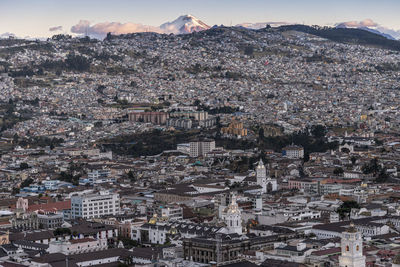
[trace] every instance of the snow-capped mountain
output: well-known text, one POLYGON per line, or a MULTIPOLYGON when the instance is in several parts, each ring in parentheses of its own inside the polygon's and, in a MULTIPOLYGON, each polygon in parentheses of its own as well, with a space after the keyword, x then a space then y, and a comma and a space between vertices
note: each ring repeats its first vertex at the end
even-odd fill
POLYGON ((200 31, 206 30, 210 28, 210 26, 209 26, 200 20, 191 15, 184 15, 179 17, 175 20, 171 22, 167 22, 161 25, 160 24, 160 29, 164 32, 168 33, 181 34, 185 34, 200 31))

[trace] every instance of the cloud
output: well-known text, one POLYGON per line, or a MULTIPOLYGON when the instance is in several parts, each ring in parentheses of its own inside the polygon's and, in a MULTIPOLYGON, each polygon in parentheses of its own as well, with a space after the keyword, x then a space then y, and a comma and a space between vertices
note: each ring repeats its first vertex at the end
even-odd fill
POLYGON ((366 20, 358 21, 351 21, 339 23, 338 22, 337 26, 356 27, 354 28, 363 27, 377 27, 379 24, 370 19, 364 19, 366 20))
POLYGON ((50 27, 49 30, 51 32, 58 31, 62 31, 63 29, 63 27, 61 26, 53 26, 55 27, 50 27))
POLYGON ((400 30, 396 30, 388 28, 370 19, 364 19, 366 20, 358 21, 350 21, 338 23, 335 25, 336 27, 357 28, 366 28, 366 27, 380 32, 384 34, 390 35, 389 38, 392 37, 396 39, 400 39, 400 30))
POLYGON ((16 38, 16 35, 14 33, 6 32, 1 34, 0 35, 0 39, 7 38, 11 37, 16 38))
POLYGON ((125 34, 139 32, 144 32, 148 31, 153 32, 157 32, 161 33, 163 31, 158 27, 148 26, 146 25, 133 23, 107 22, 98 23, 93 25, 87 20, 80 20, 79 23, 71 27, 71 32, 78 34, 86 34, 90 36, 103 37, 109 32, 116 35, 121 34, 125 34))

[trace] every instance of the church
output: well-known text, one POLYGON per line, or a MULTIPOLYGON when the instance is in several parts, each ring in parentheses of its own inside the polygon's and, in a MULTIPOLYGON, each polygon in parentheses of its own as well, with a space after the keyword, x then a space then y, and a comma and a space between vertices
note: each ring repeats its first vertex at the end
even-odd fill
POLYGON ((226 225, 228 232, 226 233, 230 234, 237 233, 235 234, 241 235, 243 234, 242 227, 242 223, 241 212, 238 205, 236 201, 236 196, 233 195, 231 198, 231 202, 228 207, 227 206, 226 212, 222 217, 226 225))

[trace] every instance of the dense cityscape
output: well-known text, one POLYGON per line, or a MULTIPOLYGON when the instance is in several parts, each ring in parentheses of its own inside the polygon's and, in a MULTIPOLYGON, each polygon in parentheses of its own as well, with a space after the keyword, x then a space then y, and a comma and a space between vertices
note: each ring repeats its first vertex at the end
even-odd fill
MULTIPOLYGON (((400 113, 400 42, 363 29, 348 29, 298 25, 264 26, 257 29, 240 26, 209 26, 188 14, 177 19, 185 21, 184 32, 145 32, 121 34, 108 33, 102 38, 85 35, 56 34, 46 39, 29 39, 10 37, 0 39, 0 177, 2 184, 0 195, 0 266, 66 266, 182 266, 203 267, 208 266, 347 267, 400 266, 400 113)), ((171 29, 174 22, 160 28, 171 29)))

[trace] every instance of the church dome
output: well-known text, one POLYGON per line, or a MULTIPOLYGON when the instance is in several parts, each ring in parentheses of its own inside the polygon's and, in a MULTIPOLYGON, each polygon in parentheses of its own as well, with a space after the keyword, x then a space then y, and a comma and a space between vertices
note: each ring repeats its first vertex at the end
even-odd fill
POLYGON ((240 211, 237 203, 236 202, 236 198, 234 197, 232 197, 232 201, 228 207, 227 210, 227 215, 234 215, 239 214, 240 216, 240 211))
POLYGON ((150 224, 156 224, 158 220, 156 212, 151 219, 149 221, 150 224))

